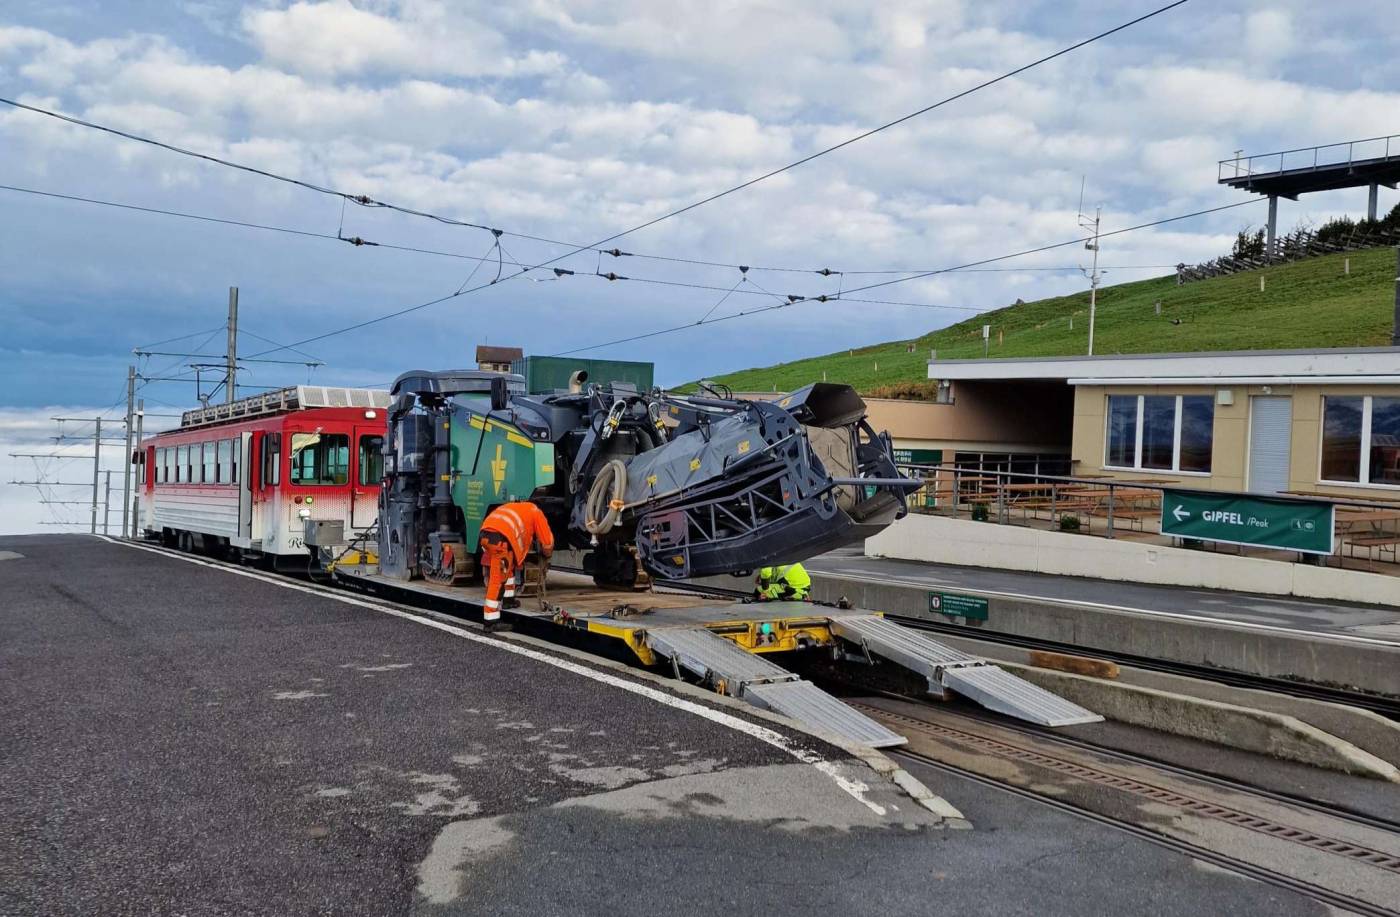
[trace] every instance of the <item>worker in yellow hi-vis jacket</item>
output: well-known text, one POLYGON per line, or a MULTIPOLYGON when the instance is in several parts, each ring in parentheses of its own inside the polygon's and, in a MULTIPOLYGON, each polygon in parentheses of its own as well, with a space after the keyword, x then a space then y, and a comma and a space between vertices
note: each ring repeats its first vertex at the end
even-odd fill
POLYGON ((800 563, 761 568, 758 572, 755 588, 755 597, 761 601, 776 601, 785 600, 802 601, 807 599, 810 592, 811 578, 800 563))

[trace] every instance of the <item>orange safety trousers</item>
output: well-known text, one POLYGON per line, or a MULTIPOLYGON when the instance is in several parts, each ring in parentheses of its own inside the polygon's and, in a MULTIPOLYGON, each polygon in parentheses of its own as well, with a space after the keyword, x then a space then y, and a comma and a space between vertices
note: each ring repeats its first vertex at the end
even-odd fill
POLYGON ((513 551, 508 541, 494 532, 487 532, 482 535, 480 544, 486 578, 486 586, 483 619, 489 622, 499 620, 503 598, 514 598, 516 579, 518 569, 513 551))

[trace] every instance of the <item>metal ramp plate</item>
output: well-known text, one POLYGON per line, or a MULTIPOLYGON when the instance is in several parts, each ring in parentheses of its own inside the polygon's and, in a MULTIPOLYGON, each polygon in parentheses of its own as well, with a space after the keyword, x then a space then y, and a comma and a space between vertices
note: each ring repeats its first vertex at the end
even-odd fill
POLYGON ((717 683, 724 681, 726 694, 739 696, 742 685, 770 681, 790 681, 798 677, 759 655, 749 653, 732 642, 703 628, 666 628, 648 631, 646 640, 651 649, 701 678, 717 683))
POLYGON ((915 630, 901 626, 876 615, 831 618, 830 627, 833 634, 864 647, 869 653, 886 659, 926 677, 931 693, 942 695, 944 689, 952 690, 995 712, 1046 726, 1063 726, 1102 721, 1102 717, 1009 673, 982 659, 934 640, 915 630))
POLYGON ((945 669, 942 680, 945 686, 991 710, 1024 720, 1047 726, 1064 726, 1103 721, 1103 717, 1062 698, 990 664, 945 669))
POLYGON ((906 739, 846 705, 817 687, 758 655, 749 653, 734 643, 703 628, 665 628, 648 631, 645 641, 652 650, 729 694, 760 708, 771 710, 826 732, 873 747, 885 747, 904 743, 906 739))
POLYGON ((742 698, 755 706, 776 712, 803 723, 868 746, 878 748, 905 744, 907 739, 852 708, 808 682, 795 680, 784 682, 749 685, 744 688, 742 698))
POLYGON ((830 625, 832 633, 851 642, 864 645, 870 653, 880 656, 927 677, 932 687, 940 684, 939 671, 943 666, 979 662, 979 658, 929 638, 918 631, 895 624, 878 615, 858 615, 854 616, 831 618, 830 625))

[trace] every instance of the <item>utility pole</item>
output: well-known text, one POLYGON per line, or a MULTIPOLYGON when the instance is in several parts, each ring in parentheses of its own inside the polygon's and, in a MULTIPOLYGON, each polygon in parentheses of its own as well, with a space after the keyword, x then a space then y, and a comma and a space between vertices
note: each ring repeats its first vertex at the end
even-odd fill
MULTIPOLYGON (((146 482, 153 480, 149 477, 154 470, 144 463, 146 454, 143 443, 144 399, 139 399, 137 405, 135 417, 136 428, 135 437, 137 448, 141 450, 144 474, 146 482)), ((131 509, 131 519, 130 536, 133 540, 137 539, 140 526, 139 511, 139 498, 137 494, 133 494, 129 502, 131 509)))
POLYGON ((135 390, 135 365, 129 365, 127 379, 125 443, 122 501, 122 533, 124 537, 128 529, 128 507, 130 506, 132 490, 132 470, 131 466, 134 398, 135 390))
POLYGON ((111 510, 110 504, 111 496, 111 482, 112 470, 109 469, 104 471, 106 482, 104 499, 103 504, 103 517, 102 528, 104 536, 109 535, 109 526, 111 510))
POLYGON ((1092 251, 1092 265, 1088 274, 1090 281, 1090 298, 1088 344, 1087 354, 1091 357, 1094 353, 1094 342, 1096 315, 1096 294, 1100 279, 1100 275, 1097 265, 1099 250, 1101 207, 1096 207, 1096 213, 1091 223, 1084 214, 1080 213, 1080 226, 1087 229, 1092 227, 1093 233, 1091 241, 1085 242, 1085 249, 1092 251))
POLYGON ((227 325, 226 374, 225 386, 226 394, 225 403, 232 403, 236 398, 237 338, 238 304, 238 287, 230 287, 229 292, 227 325))
POLYGON ((99 416, 95 421, 94 448, 94 464, 92 494, 91 533, 96 535, 97 521, 98 483, 100 472, 101 426, 102 420, 99 416))

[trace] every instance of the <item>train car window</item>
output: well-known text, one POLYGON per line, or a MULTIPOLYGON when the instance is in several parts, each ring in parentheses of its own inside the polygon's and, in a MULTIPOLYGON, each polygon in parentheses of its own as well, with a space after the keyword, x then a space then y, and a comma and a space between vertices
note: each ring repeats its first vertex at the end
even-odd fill
POLYGON ((359 465, 358 476, 359 484, 369 486, 378 485, 383 477, 383 435, 362 435, 359 439, 359 465))
POLYGON ((154 479, 155 483, 164 483, 165 449, 162 447, 157 447, 155 451, 156 459, 156 465, 153 471, 154 479))
POLYGON ((217 471, 217 463, 215 443, 206 441, 203 445, 203 473, 202 482, 210 484, 218 482, 217 471))
POLYGON ((233 458, 233 441, 225 439, 217 441, 217 484, 232 484, 233 458))
POLYGON ((281 439, 280 433, 269 433, 264 436, 262 443, 262 486, 267 487, 274 487, 280 485, 280 473, 281 439))
POLYGON ((289 481, 293 484, 318 486, 343 485, 348 483, 349 461, 349 436, 343 434, 293 433, 291 443, 291 469, 289 481))
POLYGON ((241 439, 231 439, 226 442, 228 442, 230 454, 229 471, 229 483, 236 484, 239 482, 239 464, 241 456, 241 439))
POLYGON ((186 445, 181 445, 176 448, 176 455, 175 482, 189 482, 189 447, 186 445))

